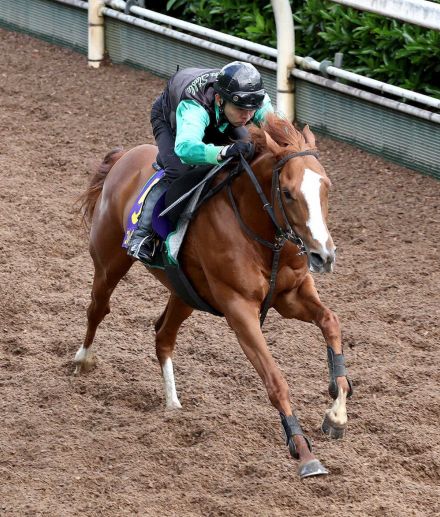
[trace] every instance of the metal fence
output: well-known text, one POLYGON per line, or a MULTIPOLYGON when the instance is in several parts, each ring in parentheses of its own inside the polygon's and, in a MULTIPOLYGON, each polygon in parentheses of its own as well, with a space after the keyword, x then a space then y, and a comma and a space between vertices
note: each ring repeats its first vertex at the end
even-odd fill
MULTIPOLYGON (((437 156, 440 145, 440 126, 436 119, 428 120, 384 106, 353 94, 354 89, 348 94, 340 83, 319 77, 297 69, 294 74, 296 95, 296 119, 299 124, 308 123, 314 130, 349 143, 413 169, 440 179, 440 164, 437 156)), ((177 66, 206 66, 219 67, 231 61, 231 57, 216 51, 212 45, 197 46, 187 38, 180 40, 167 36, 164 32, 148 30, 131 24, 116 17, 105 17, 105 46, 111 61, 145 69, 167 78, 175 71, 177 66)), ((25 32, 56 44, 70 47, 83 53, 87 53, 88 38, 87 3, 79 0, 0 0, 0 26, 25 32)), ((276 75, 272 61, 265 67, 264 59, 258 58, 258 65, 271 98, 276 99, 276 75)))

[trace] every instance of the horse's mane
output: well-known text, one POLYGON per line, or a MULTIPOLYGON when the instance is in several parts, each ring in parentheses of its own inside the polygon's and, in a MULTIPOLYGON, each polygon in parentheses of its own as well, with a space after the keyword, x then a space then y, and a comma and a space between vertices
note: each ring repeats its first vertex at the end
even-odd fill
POLYGON ((269 135, 277 146, 271 146, 270 151, 275 154, 278 159, 289 152, 293 152, 312 148, 306 142, 303 134, 292 125, 287 119, 275 114, 268 114, 264 122, 260 127, 252 126, 250 129, 252 140, 258 153, 262 153, 269 150, 266 135, 269 135))

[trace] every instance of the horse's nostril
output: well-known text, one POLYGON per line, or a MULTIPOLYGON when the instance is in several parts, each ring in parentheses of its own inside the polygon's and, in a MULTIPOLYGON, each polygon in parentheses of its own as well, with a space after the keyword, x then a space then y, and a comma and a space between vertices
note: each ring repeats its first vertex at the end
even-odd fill
POLYGON ((312 263, 316 266, 322 266, 324 262, 324 261, 321 256, 317 253, 313 253, 312 251, 311 255, 311 259, 312 263))

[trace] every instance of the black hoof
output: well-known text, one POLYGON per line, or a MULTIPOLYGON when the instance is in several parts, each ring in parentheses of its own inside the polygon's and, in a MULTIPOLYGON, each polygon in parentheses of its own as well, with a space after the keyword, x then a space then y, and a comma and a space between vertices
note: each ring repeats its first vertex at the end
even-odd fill
POLYGON ((328 436, 333 439, 342 439, 345 435, 346 430, 346 426, 336 426, 329 418, 328 414, 326 414, 322 423, 321 428, 322 432, 328 436))
POLYGON ((298 470, 299 475, 301 479, 309 477, 324 475, 328 475, 329 474, 328 470, 324 467, 318 459, 314 459, 300 466, 298 470))

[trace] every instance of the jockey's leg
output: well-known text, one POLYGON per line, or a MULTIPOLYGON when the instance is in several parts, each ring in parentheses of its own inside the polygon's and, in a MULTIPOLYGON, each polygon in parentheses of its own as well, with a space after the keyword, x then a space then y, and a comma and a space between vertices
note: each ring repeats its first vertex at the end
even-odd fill
POLYGON ((163 115, 162 97, 160 96, 153 104, 151 112, 151 123, 154 135, 159 151, 157 158, 157 162, 165 171, 165 175, 153 188, 147 197, 139 221, 137 230, 133 234, 127 251, 128 255, 138 259, 147 264, 151 262, 155 249, 155 236, 152 226, 152 212, 156 203, 165 190, 169 187, 170 183, 188 170, 190 166, 183 164, 174 151, 175 139, 172 129, 165 119, 163 115))
POLYGON ((170 185, 162 178, 159 182, 154 185, 148 195, 144 203, 137 227, 132 236, 127 251, 128 255, 145 263, 151 263, 155 250, 156 235, 152 227, 152 220, 153 210, 157 202, 168 187, 170 185))
POLYGON ((177 333, 182 322, 191 315, 194 310, 179 299, 176 295, 172 294, 162 315, 155 324, 156 336, 156 353, 161 366, 165 389, 166 405, 166 409, 175 409, 182 408, 176 392, 172 361, 172 357, 175 345, 177 333))
POLYGON ((329 393, 335 401, 331 409, 327 410, 323 425, 323 431, 335 438, 342 437, 347 423, 346 402, 347 397, 351 396, 353 390, 345 368, 339 319, 333 312, 321 303, 311 275, 307 275, 303 283, 298 289, 294 289, 277 297, 274 307, 283 317, 292 318, 315 323, 321 330, 327 345, 327 355, 329 371, 329 393))

